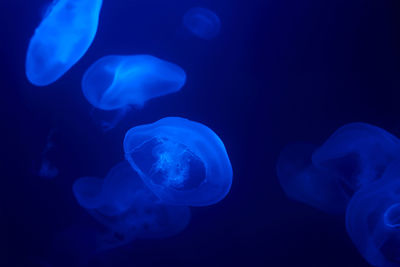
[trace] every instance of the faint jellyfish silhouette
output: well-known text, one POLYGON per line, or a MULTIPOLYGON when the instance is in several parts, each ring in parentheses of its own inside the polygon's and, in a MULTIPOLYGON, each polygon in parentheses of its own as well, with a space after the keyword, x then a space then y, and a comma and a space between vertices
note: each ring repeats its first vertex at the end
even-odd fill
POLYGON ((400 266, 400 174, 400 161, 394 161, 385 171, 381 179, 365 186, 355 193, 349 204, 346 214, 346 228, 352 240, 359 251, 366 260, 373 266, 379 266, 391 267, 400 266))
POLYGON ((91 177, 83 177, 76 180, 73 185, 73 191, 74 195, 78 202, 81 206, 87 209, 93 209, 99 207, 103 204, 103 180, 99 178, 91 177))
POLYGON ((131 165, 138 173, 150 190, 166 203, 175 205, 204 206, 216 203, 223 199, 229 192, 232 182, 232 167, 224 145, 218 136, 210 129, 202 124, 178 117, 166 117, 154 123, 131 128, 125 135, 124 146, 125 155, 131 165))
POLYGON ((195 7, 187 11, 183 18, 183 24, 191 33, 200 38, 209 40, 214 38, 220 33, 221 23, 219 17, 213 12, 205 8, 195 7))
POLYGON ((100 10, 102 5, 102 0, 84 0, 80 1, 70 0, 56 0, 48 8, 43 19, 40 24, 36 29, 34 34, 30 41, 27 52, 26 63, 26 74, 29 81, 33 84, 39 86, 49 85, 57 80, 63 75, 84 55, 91 44, 97 31, 100 10))
POLYGON ((56 131, 53 128, 48 134, 45 146, 42 152, 42 157, 40 165, 38 172, 39 177, 45 179, 52 179, 58 176, 59 172, 57 166, 56 168, 48 158, 50 156, 48 155, 54 148, 53 138, 56 131))
POLYGON ((183 69, 174 64, 150 55, 136 55, 126 56, 110 55, 102 58, 95 62, 85 73, 82 82, 82 90, 85 97, 95 108, 103 110, 120 110, 111 121, 110 123, 103 125, 108 129, 113 128, 118 122, 129 110, 130 107, 141 108, 150 99, 173 93, 179 91, 184 85, 186 81, 186 75, 183 69))
POLYGON ((339 182, 339 177, 326 171, 319 169, 312 165, 311 156, 317 146, 309 144, 295 143, 286 146, 282 151, 277 162, 277 174, 280 183, 286 195, 292 199, 309 205, 329 213, 344 213, 350 198, 343 190, 339 182))
POLYGON ((374 181, 380 178, 386 167, 395 159, 400 157, 400 143, 399 139, 382 129, 378 127, 364 123, 351 123, 345 125, 337 130, 324 144, 315 151, 312 157, 312 161, 316 167, 338 175, 341 179, 341 183, 344 189, 351 195, 361 187, 374 181))

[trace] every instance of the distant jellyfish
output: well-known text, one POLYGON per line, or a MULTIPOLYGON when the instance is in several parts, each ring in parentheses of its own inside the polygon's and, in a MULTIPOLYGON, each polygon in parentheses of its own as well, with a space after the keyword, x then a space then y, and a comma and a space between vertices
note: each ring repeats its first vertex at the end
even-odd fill
POLYGON ((84 182, 85 185, 92 184, 94 188, 96 198, 95 205, 82 205, 96 220, 108 229, 107 233, 99 235, 102 250, 103 249, 108 249, 128 244, 136 239, 149 238, 163 238, 172 236, 177 234, 184 230, 190 221, 190 208, 183 206, 170 206, 163 203, 148 189, 126 160, 112 168, 104 180, 98 179, 97 181, 102 182, 102 189, 98 190, 97 184, 90 182, 84 182), (100 197, 101 201, 97 201, 100 197))
POLYGON ((130 106, 134 106, 139 108, 143 106, 145 102, 151 99, 179 91, 185 83, 186 79, 186 75, 183 69, 174 64, 149 55, 142 55, 124 56, 111 55, 102 58, 95 62, 85 73, 82 82, 82 87, 83 93, 87 100, 96 108, 106 110, 112 110, 125 108, 130 106))
POLYGON ((400 169, 400 161, 395 161, 389 166, 380 179, 360 189, 354 196, 349 204, 346 215, 346 228, 352 240, 359 251, 366 260, 373 266, 386 266, 391 267, 400 266, 400 169))
POLYGON ((320 147, 315 151, 312 157, 312 161, 316 167, 327 171, 340 177, 343 188, 351 194, 363 186, 372 182, 380 178, 386 167, 395 159, 400 157, 400 143, 399 139, 382 129, 378 127, 364 123, 350 123, 340 128, 320 147))
POLYGON ((99 178, 91 177, 83 177, 76 180, 73 185, 73 191, 74 195, 78 202, 81 206, 87 209, 93 209, 98 207, 103 204, 103 180, 99 178))
POLYGON ((178 117, 166 117, 154 123, 131 128, 125 135, 124 146, 125 156, 133 168, 137 171, 144 182, 160 199, 166 203, 175 205, 204 206, 216 203, 223 199, 229 191, 232 183, 232 167, 224 145, 220 138, 210 129, 202 124, 178 117))
POLYGON ((26 63, 26 74, 29 81, 33 84, 39 86, 49 85, 57 80, 63 75, 85 54, 92 42, 97 31, 100 10, 102 5, 102 0, 83 0, 79 1, 71 0, 54 0, 47 10, 44 18, 36 29, 34 34, 30 41, 27 52, 26 63))
POLYGON ((200 38, 209 40, 214 38, 220 33, 221 23, 219 17, 213 12, 205 8, 195 7, 187 11, 183 18, 183 24, 191 33, 200 38))
POLYGON ((277 176, 282 187, 287 196, 292 199, 309 205, 329 213, 344 213, 350 198, 343 190, 339 182, 341 178, 333 174, 319 169, 312 165, 311 156, 316 147, 316 145, 295 143, 289 145, 284 148, 279 157, 277 164, 277 176))

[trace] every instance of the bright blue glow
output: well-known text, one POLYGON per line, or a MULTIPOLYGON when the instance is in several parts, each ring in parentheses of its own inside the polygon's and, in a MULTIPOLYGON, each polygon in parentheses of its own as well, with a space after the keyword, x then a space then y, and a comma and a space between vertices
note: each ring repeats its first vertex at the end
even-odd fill
POLYGON ((191 32, 196 36, 203 39, 211 39, 216 37, 220 33, 221 23, 219 17, 213 12, 207 9, 199 7, 194 8, 190 8, 184 16, 183 21, 184 26, 191 32))
POLYGON ((85 53, 90 46, 94 38, 97 31, 100 10, 102 5, 102 0, 56 0, 48 9, 45 16, 40 24, 36 29, 34 34, 30 41, 27 53, 26 64, 26 74, 29 81, 33 84, 39 86, 49 85, 57 80, 69 70, 85 53))
POLYGON ((394 161, 383 174, 381 179, 362 188, 355 194, 349 204, 346 215, 346 225, 349 235, 359 251, 370 264, 376 266, 400 266, 400 178, 400 161, 394 161))
POLYGON ((378 127, 364 123, 351 123, 340 128, 319 148, 313 153, 312 161, 316 167, 324 169, 341 177, 341 182, 343 186, 350 194, 353 193, 363 186, 377 180, 391 161, 400 156, 400 144, 399 139, 382 129, 378 127))
POLYGON ((140 55, 126 56, 111 55, 102 58, 95 62, 86 72, 82 81, 82 87, 83 93, 86 98, 94 107, 105 110, 119 109, 131 105, 138 107, 142 107, 146 101, 150 99, 179 91, 185 83, 186 79, 186 75, 183 69, 174 64, 149 55, 140 55))
POLYGON ((102 193, 103 180, 98 178, 90 177, 83 177, 76 180, 73 185, 73 191, 74 195, 78 202, 81 206, 87 209, 91 209, 99 207, 103 204, 102 193))
POLYGON ((151 124, 143 125, 131 128, 126 134, 124 142, 124 149, 126 157, 132 166, 138 173, 147 186, 164 202, 175 205, 204 206, 216 203, 223 199, 229 191, 232 183, 232 169, 230 161, 223 143, 217 135, 210 129, 202 124, 178 117, 168 117, 151 124))
POLYGON ((329 213, 344 213, 349 197, 343 191, 339 183, 339 177, 326 171, 319 169, 312 165, 311 156, 317 146, 309 144, 290 144, 283 149, 279 157, 277 164, 277 174, 280 183, 284 191, 288 197, 294 200, 305 203, 309 205, 329 213))
POLYGON ((83 187, 87 188, 90 184, 96 187, 92 190, 85 190, 90 192, 95 191, 96 199, 102 199, 90 208, 89 205, 82 205, 97 221, 106 226, 109 230, 109 234, 102 237, 101 244, 107 240, 109 247, 121 246, 139 238, 163 238, 175 235, 184 230, 190 221, 190 208, 183 206, 168 206, 163 203, 147 188, 126 160, 112 168, 104 180, 98 179, 101 183, 101 190, 98 189, 98 184, 85 182, 83 187))

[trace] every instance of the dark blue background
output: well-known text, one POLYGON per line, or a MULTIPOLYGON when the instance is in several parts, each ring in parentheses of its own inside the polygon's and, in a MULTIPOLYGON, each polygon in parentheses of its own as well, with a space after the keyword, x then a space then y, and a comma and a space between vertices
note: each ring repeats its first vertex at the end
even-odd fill
POLYGON ((332 217, 305 205, 288 200, 280 188, 275 173, 275 162, 284 144, 295 141, 323 142, 336 128, 348 122, 363 121, 377 125, 400 136, 400 2, 396 0, 387 1, 357 0, 202 0, 104 0, 98 33, 93 44, 84 57, 61 79, 48 87, 36 88, 27 81, 23 70, 28 42, 39 22, 46 0, 0 0, 0 53, 1 71, 0 75, 2 128, 1 216, 4 266, 38 266, 49 258, 49 247, 56 234, 79 221, 91 220, 74 200, 70 186, 77 177, 87 175, 103 177, 114 164, 123 159, 122 142, 125 131, 135 125, 152 122, 166 116, 180 116, 204 123, 215 131, 225 142, 234 170, 233 188, 225 200, 213 206, 193 209, 193 218, 187 230, 175 237, 163 240, 136 241, 131 247, 113 250, 94 260, 91 266, 342 266, 367 266, 346 234, 343 217, 332 217), (186 70, 188 77, 186 86, 181 92, 150 101, 142 110, 131 112, 114 130, 104 133, 99 129, 91 115, 92 108, 83 97, 80 86, 83 73, 97 58, 109 54, 139 54, 151 54, 178 64, 186 70), (181 24, 183 13, 193 6, 207 7, 216 12, 222 21, 222 33, 212 41, 199 40, 187 33, 181 24), (35 165, 41 159, 47 136, 53 128, 55 147, 50 159, 61 172, 54 180, 42 180, 35 174, 35 165))

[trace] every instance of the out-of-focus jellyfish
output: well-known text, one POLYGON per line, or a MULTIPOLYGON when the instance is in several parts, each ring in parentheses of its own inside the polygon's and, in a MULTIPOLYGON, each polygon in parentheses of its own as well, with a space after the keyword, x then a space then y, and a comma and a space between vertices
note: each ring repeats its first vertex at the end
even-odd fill
POLYGON ((41 165, 39 166, 34 166, 34 173, 40 177, 40 178, 47 179, 52 179, 58 176, 59 172, 58 168, 50 161, 49 156, 54 149, 55 146, 53 140, 52 140, 55 133, 55 129, 52 129, 48 134, 45 146, 41 154, 41 159, 39 164, 33 164, 36 165, 41 165))
POLYGON ((83 177, 76 180, 73 185, 73 191, 74 195, 78 202, 81 206, 87 209, 91 209, 96 208, 102 205, 104 200, 103 199, 103 180, 99 178, 91 177, 83 177))
POLYGON ((284 191, 288 197, 294 200, 305 203, 309 205, 329 213, 344 213, 349 197, 345 193, 339 183, 340 179, 336 175, 317 168, 312 165, 311 156, 317 146, 309 144, 290 144, 283 149, 279 157, 277 164, 277 174, 280 183, 284 191))
POLYGON ((52 179, 58 176, 59 172, 57 168, 51 164, 49 160, 45 159, 43 159, 40 168, 39 173, 39 177, 43 178, 44 179, 52 179))
POLYGON ((364 123, 351 123, 340 128, 320 147, 313 153, 312 160, 313 164, 317 167, 340 177, 343 188, 351 195, 361 187, 374 181, 380 178, 386 167, 395 159, 400 157, 400 140, 381 128, 364 123))
POLYGON ((96 108, 106 110, 112 110, 124 108, 129 106, 142 107, 146 101, 150 99, 179 91, 185 83, 186 79, 186 75, 182 68, 174 64, 149 55, 140 55, 126 56, 111 55, 102 58, 95 62, 85 73, 82 82, 82 87, 83 93, 87 100, 96 108))
MULTIPOLYGON (((108 234, 101 236, 102 249, 110 248, 127 244, 135 239, 148 238, 163 238, 175 235, 184 230, 188 224, 190 219, 190 211, 188 207, 182 206, 170 206, 163 203, 147 188, 127 161, 125 161, 113 167, 104 180, 102 184, 101 194, 97 194, 100 191, 97 184, 90 183, 96 188, 94 190, 101 201, 96 197, 95 205, 82 205, 82 201, 78 201, 95 219, 109 229, 108 234)), ((88 182, 84 182, 85 185, 91 184, 88 182)))
POLYGON ((220 31, 221 23, 219 17, 213 12, 205 8, 195 7, 187 11, 183 18, 183 23, 186 28, 192 33, 196 36, 203 39, 211 39, 217 36, 220 31))
POLYGON ((355 193, 349 204, 346 214, 346 225, 349 235, 359 251, 368 262, 373 266, 386 267, 400 267, 400 168, 400 161, 394 161, 386 170, 381 179, 365 186, 355 193))
POLYGON ((102 0, 83 0, 79 1, 73 0, 54 0, 54 2, 48 9, 44 18, 36 29, 34 34, 30 41, 27 52, 26 65, 26 74, 29 81, 33 84, 39 86, 44 86, 53 83, 69 70, 85 53, 91 44, 97 31, 100 10, 102 5, 102 0))
POLYGON ((202 124, 178 117, 166 117, 154 123, 131 128, 125 135, 124 146, 125 155, 131 165, 138 173, 147 186, 164 202, 175 205, 204 206, 216 203, 223 199, 229 191, 232 183, 232 167, 227 153, 223 143, 217 135, 210 129, 202 124))

